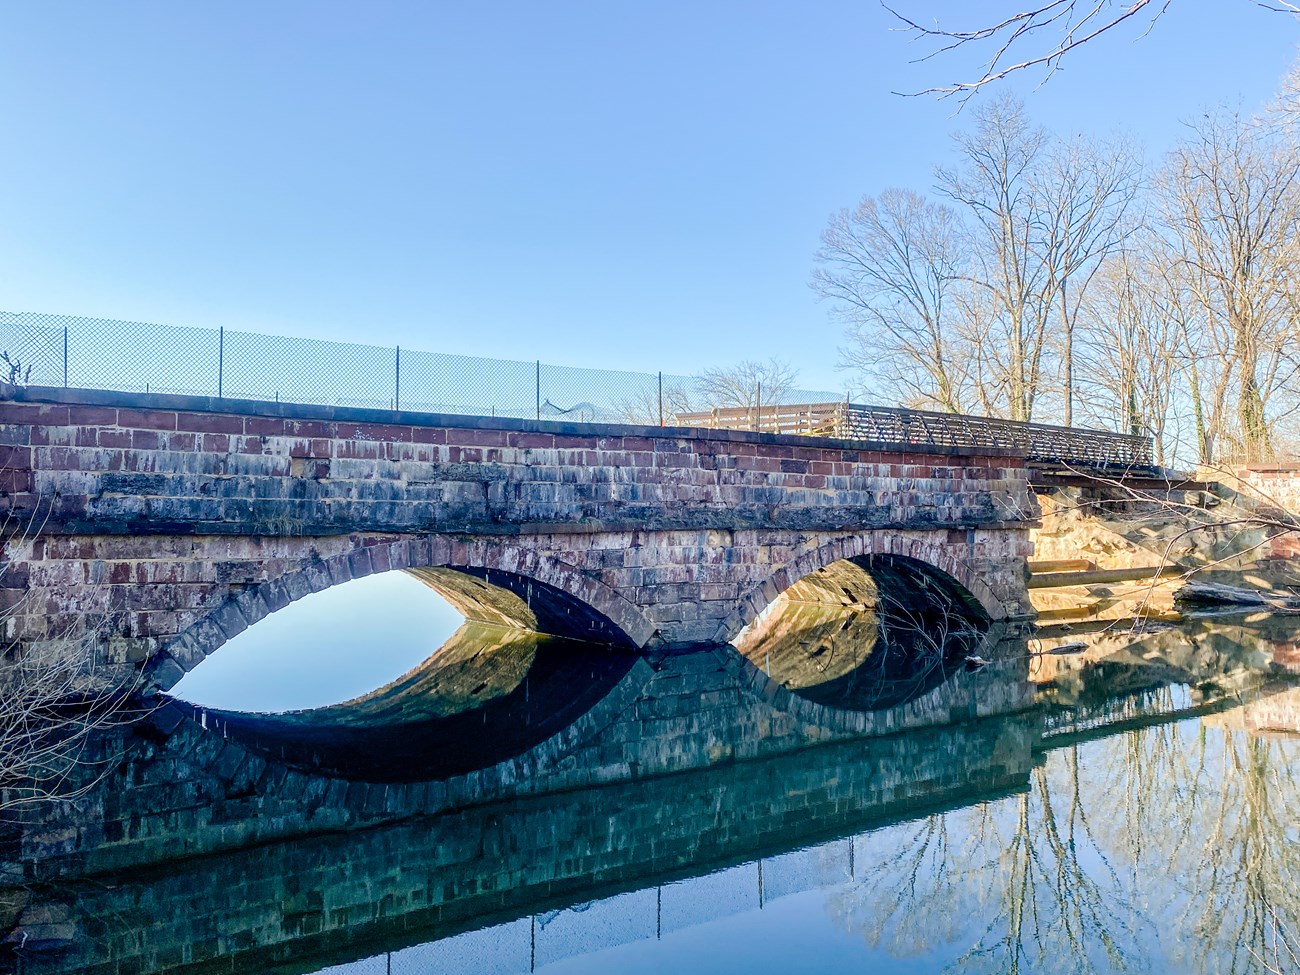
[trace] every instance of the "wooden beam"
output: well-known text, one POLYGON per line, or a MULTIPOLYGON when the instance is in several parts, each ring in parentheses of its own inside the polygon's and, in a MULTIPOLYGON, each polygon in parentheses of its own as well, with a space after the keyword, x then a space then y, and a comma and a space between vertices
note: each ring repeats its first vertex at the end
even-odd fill
POLYGON ((1031 575, 1027 588, 1034 589, 1055 588, 1127 581, 1147 581, 1163 578, 1183 575, 1187 570, 1177 564, 1166 564, 1158 566, 1147 566, 1086 571, 1055 572, 1031 575))

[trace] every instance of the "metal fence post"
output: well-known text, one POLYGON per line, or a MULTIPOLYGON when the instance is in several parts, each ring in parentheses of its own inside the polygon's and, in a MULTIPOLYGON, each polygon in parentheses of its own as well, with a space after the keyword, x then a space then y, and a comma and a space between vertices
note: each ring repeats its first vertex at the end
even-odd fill
POLYGON ((664 426, 663 389, 662 372, 658 372, 658 401, 659 423, 660 428, 664 426))
POLYGON ((63 387, 68 388, 68 327, 65 325, 63 329, 63 387))
POLYGON ((396 346, 395 374, 395 386, 394 409, 400 411, 400 346, 396 346))
POLYGON ((218 373, 218 398, 223 398, 224 364, 224 326, 219 326, 219 350, 218 373))
POLYGON ((540 360, 536 361, 536 418, 540 421, 541 392, 540 383, 540 360))

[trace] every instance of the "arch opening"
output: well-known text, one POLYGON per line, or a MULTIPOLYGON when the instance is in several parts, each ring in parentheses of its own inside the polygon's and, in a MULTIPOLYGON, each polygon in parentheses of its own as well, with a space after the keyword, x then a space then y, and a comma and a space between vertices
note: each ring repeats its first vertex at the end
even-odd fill
POLYGON ((562 638, 626 647, 634 645, 632 639, 615 623, 588 603, 553 585, 525 575, 482 566, 448 565, 406 568, 406 572, 424 583, 444 598, 468 621, 542 633, 562 638))
POLYGON ((339 586, 396 570, 421 582, 448 602, 463 619, 618 647, 641 647, 654 636, 655 627, 632 601, 590 575, 546 555, 480 542, 468 544, 466 561, 439 562, 438 538, 415 543, 402 539, 378 546, 368 546, 323 560, 313 555, 283 575, 257 584, 232 587, 226 601, 168 641, 140 666, 146 679, 157 690, 166 691, 235 636, 300 599, 319 597, 339 586))
POLYGON ((825 706, 854 711, 877 711, 891 708, 924 695, 949 679, 983 643, 992 621, 973 594, 940 570, 905 556, 864 555, 832 563, 808 573, 788 587, 733 642, 741 654, 791 692, 825 706))
POLYGON ((303 771, 354 781, 387 782, 434 781, 486 768, 519 755, 566 728, 604 699, 638 662, 637 654, 591 643, 469 621, 425 662, 390 684, 342 704, 295 712, 264 714, 198 708, 195 712, 205 726, 272 760, 303 771))

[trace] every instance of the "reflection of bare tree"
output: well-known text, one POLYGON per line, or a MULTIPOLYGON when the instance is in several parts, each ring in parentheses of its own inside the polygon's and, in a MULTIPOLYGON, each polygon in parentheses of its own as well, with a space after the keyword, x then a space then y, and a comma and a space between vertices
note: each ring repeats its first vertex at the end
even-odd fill
POLYGON ((1185 861, 1191 869, 1182 880, 1188 900, 1188 920, 1203 955, 1219 955, 1218 970, 1233 972, 1255 969, 1259 958, 1281 959, 1289 949, 1281 934, 1295 928, 1300 915, 1300 849, 1297 845, 1296 824, 1300 819, 1294 767, 1297 754, 1293 743, 1232 733, 1208 741, 1202 735, 1202 747, 1218 753, 1215 773, 1222 782, 1217 795, 1207 791, 1194 808, 1201 845, 1185 861))
POLYGON ((930 817, 918 824, 894 853, 881 849, 867 860, 862 884, 847 892, 836 906, 846 926, 861 933, 870 944, 907 956, 934 948, 937 940, 970 946, 959 953, 953 967, 962 971, 1017 972, 1040 971, 1127 971, 1141 956, 1141 941, 1128 917, 1134 914, 1117 876, 1096 843, 1088 816, 1077 754, 1065 755, 1066 788, 1052 782, 1057 770, 1039 767, 1032 774, 1031 789, 1012 799, 930 817))
MULTIPOLYGON (((831 902, 844 926, 899 957, 941 952, 954 970, 1000 972, 1117 972, 1165 968, 1197 972, 1298 971, 1294 933, 1300 930, 1300 797, 1296 776, 1300 745, 1294 740, 1255 736, 1220 727, 1230 716, 1147 727, 1048 752, 1020 795, 859 837, 855 883, 831 902)), ((1167 713, 1189 703, 1188 690, 1168 686, 1144 696, 1144 706, 1167 713)))

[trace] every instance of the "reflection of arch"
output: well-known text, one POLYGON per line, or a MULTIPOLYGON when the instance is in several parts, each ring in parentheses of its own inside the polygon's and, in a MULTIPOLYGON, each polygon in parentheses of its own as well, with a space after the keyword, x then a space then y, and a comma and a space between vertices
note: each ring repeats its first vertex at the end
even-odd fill
POLYGON ((915 699, 944 683, 981 644, 988 629, 988 615, 962 586, 936 569, 905 556, 880 555, 841 560, 809 573, 786 589, 733 642, 737 650, 773 680, 804 699, 838 709, 882 711, 915 699))
POLYGON ((835 539, 797 557, 773 573, 769 582, 743 593, 735 610, 724 620, 715 637, 716 643, 731 642, 744 628, 752 623, 783 593, 812 574, 842 561, 851 561, 870 571, 873 558, 882 555, 892 564, 905 565, 931 579, 939 586, 949 589, 959 601, 989 619, 998 620, 1006 618, 1007 608, 969 564, 969 559, 959 557, 946 547, 935 546, 895 532, 870 532, 835 539))
POLYGON ((459 609, 472 608, 476 598, 482 611, 473 617, 486 622, 529 624, 520 607, 530 610, 536 627, 558 629, 562 635, 642 647, 652 638, 656 628, 633 603, 606 584, 555 558, 518 545, 517 540, 466 541, 439 537, 384 539, 366 545, 362 539, 352 551, 329 557, 306 559, 279 577, 242 590, 179 635, 145 664, 144 675, 163 691, 240 631, 306 595, 382 571, 408 570, 442 593, 459 609), (454 582, 457 570, 465 577, 462 585, 454 582))
POLYGON ((522 754, 568 728, 591 711, 631 672, 640 658, 634 653, 540 634, 470 623, 463 625, 435 655, 391 684, 342 704, 276 715, 194 708, 204 719, 205 726, 275 762, 312 774, 367 782, 412 782, 441 780, 491 767, 522 754))

